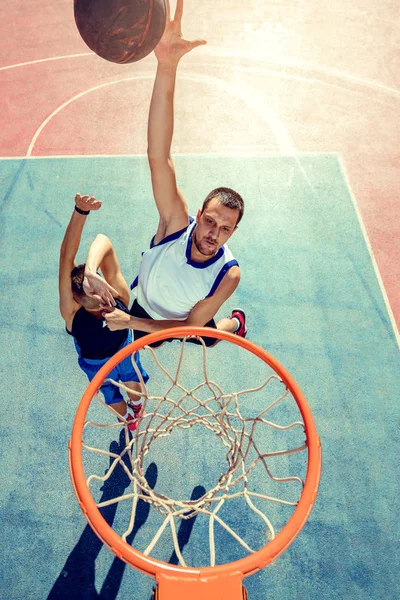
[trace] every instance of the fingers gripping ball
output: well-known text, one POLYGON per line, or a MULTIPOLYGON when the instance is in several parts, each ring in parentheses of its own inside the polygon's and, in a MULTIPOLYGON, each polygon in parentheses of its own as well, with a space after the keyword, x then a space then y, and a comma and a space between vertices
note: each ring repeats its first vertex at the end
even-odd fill
POLYGON ((76 25, 82 38, 92 51, 105 60, 120 64, 135 62, 146 56, 155 48, 162 36, 166 25, 166 9, 165 0, 74 0, 74 13, 76 25))

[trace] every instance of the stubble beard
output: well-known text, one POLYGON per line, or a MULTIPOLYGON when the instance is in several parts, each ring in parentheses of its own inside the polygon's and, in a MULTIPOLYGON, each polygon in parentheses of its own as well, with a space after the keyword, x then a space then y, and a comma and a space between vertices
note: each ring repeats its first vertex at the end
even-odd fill
POLYGON ((195 229, 193 237, 193 241, 197 250, 204 256, 211 257, 215 255, 217 251, 217 247, 216 245, 212 248, 207 247, 207 245, 203 250, 197 241, 196 238, 196 231, 195 229))

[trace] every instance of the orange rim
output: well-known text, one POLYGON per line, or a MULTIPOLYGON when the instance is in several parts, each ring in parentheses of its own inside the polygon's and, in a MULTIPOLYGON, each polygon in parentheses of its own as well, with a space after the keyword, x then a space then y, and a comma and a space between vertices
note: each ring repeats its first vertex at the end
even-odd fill
POLYGON ((240 572, 245 577, 265 567, 278 557, 294 541, 307 520, 316 498, 320 478, 322 461, 320 440, 318 436, 311 411, 301 390, 293 378, 281 364, 265 350, 248 340, 233 334, 210 328, 198 327, 178 327, 150 334, 128 345, 115 354, 99 371, 88 386, 79 404, 73 426, 69 449, 70 473, 75 493, 82 511, 94 531, 107 547, 118 557, 145 574, 155 577, 159 574, 173 575, 179 578, 216 577, 240 572), (125 542, 106 522, 97 507, 86 483, 82 459, 82 433, 87 412, 92 399, 105 378, 118 363, 129 355, 138 351, 146 345, 169 338, 182 338, 187 336, 212 337, 221 340, 226 340, 246 349, 264 361, 279 375, 295 398, 303 419, 308 449, 308 466, 303 492, 296 508, 290 519, 274 539, 261 549, 240 560, 212 567, 195 568, 172 565, 146 556, 125 542))

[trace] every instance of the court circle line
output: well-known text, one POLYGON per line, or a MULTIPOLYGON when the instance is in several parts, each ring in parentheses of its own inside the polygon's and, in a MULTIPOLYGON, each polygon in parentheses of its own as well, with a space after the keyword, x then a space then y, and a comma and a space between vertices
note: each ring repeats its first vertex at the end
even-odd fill
MULTIPOLYGON (((216 85, 220 88, 227 90, 233 95, 238 98, 250 108, 257 113, 259 117, 269 128, 275 137, 279 149, 281 153, 295 154, 296 152, 294 145, 285 126, 280 120, 272 109, 266 105, 263 94, 247 86, 245 91, 235 84, 230 83, 220 78, 194 73, 187 72, 181 74, 180 79, 186 79, 192 81, 216 85)), ((30 157, 37 141, 42 132, 51 120, 65 108, 77 100, 92 92, 114 85, 131 81, 136 81, 154 79, 154 74, 145 74, 111 81, 89 88, 67 100, 53 111, 41 124, 34 134, 27 150, 26 157, 30 157)))
MULTIPOLYGON (((313 72, 347 81, 361 87, 373 89, 395 97, 400 99, 400 91, 396 88, 391 87, 373 80, 360 78, 336 69, 323 67, 319 67, 308 62, 300 62, 292 63, 288 61, 276 61, 276 66, 282 68, 281 72, 272 71, 258 67, 248 67, 245 65, 234 65, 242 69, 251 69, 256 68, 268 73, 275 74, 288 78, 299 78, 307 80, 307 76, 298 76, 284 71, 285 68, 298 69, 307 72, 313 72)), ((205 45, 202 50, 211 57, 226 58, 234 58, 248 60, 255 64, 260 63, 260 59, 244 52, 239 52, 234 48, 222 50, 221 48, 209 45, 205 45)), ((98 58, 95 53, 91 52, 80 53, 43 58, 0 67, 1 71, 53 61, 75 58, 80 58, 87 57, 98 58)), ((329 82, 320 81, 318 78, 311 80, 319 83, 329 85, 329 82)))
POLYGON ((60 60, 72 58, 79 58, 87 56, 96 56, 91 52, 86 53, 81 53, 68 55, 64 55, 33 60, 0 67, 0 71, 3 71, 15 68, 18 68, 47 62, 60 60))

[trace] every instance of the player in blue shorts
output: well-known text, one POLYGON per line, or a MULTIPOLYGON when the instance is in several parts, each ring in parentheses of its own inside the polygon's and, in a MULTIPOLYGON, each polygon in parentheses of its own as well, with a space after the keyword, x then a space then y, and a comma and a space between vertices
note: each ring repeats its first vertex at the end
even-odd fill
MULTIPOLYGON (((76 257, 87 216, 91 210, 98 210, 102 203, 93 197, 77 194, 75 198, 75 206, 61 246, 60 256, 59 281, 60 312, 65 321, 67 332, 73 336, 78 356, 78 363, 90 381, 111 356, 132 341, 131 331, 126 328, 112 332, 105 324, 103 313, 115 309, 127 313, 130 295, 128 286, 120 271, 118 260, 110 240, 100 233, 93 242, 88 253, 86 264, 76 266, 76 257), (102 272, 104 279, 97 273, 98 268, 102 272), (105 280, 108 284, 106 288, 101 284, 105 280)), ((129 403, 133 411, 133 416, 127 409, 127 405, 118 387, 107 381, 100 388, 108 405, 127 422, 129 430, 134 431, 142 406, 141 397, 134 392, 141 392, 141 385, 129 355, 109 373, 108 377, 121 382, 133 391, 128 393, 129 403)), ((139 354, 135 354, 135 361, 144 381, 148 381, 148 375, 141 366, 139 354)))
MULTIPOLYGON (((163 36, 155 50, 158 63, 150 107, 148 127, 148 157, 154 198, 159 215, 159 225, 148 250, 143 253, 138 276, 133 285, 136 296, 129 315, 119 309, 104 315, 108 326, 113 331, 127 327, 133 328, 136 338, 149 333, 173 327, 186 325, 215 327, 245 337, 247 331, 245 313, 240 309, 234 309, 230 316, 215 323, 214 316, 226 300, 233 294, 240 280, 239 264, 227 246, 227 242, 236 230, 244 212, 243 198, 231 188, 219 187, 209 193, 195 216, 189 216, 187 203, 177 185, 174 166, 171 156, 171 147, 174 123, 174 97, 177 69, 180 59, 191 50, 205 43, 204 40, 187 41, 182 37, 181 26, 183 0, 178 0, 174 19, 170 20, 169 5, 167 1, 167 25, 163 36)), ((208 345, 215 343, 216 339, 208 338, 208 345)))

